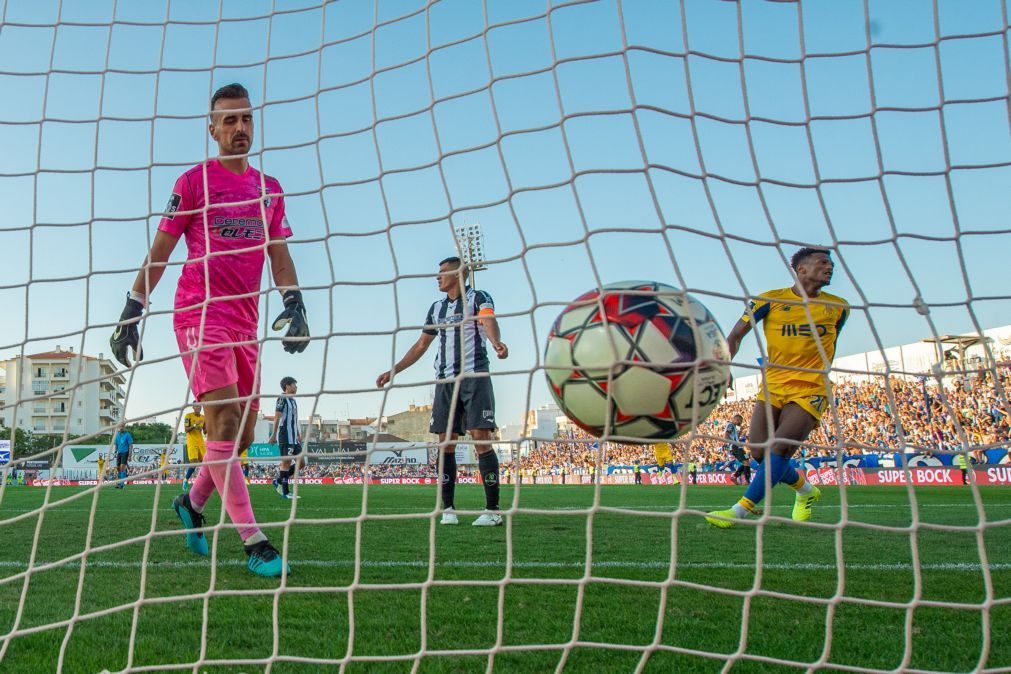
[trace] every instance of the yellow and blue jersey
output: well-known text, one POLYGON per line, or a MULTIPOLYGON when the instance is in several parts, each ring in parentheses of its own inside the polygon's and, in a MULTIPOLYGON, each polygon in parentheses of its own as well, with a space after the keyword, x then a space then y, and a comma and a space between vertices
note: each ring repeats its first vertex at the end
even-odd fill
POLYGON ((762 324, 767 355, 764 373, 766 385, 770 391, 820 388, 824 389, 827 378, 826 374, 835 356, 837 338, 849 315, 849 305, 843 298, 824 292, 815 297, 805 300, 790 287, 768 291, 755 298, 741 320, 746 323, 762 324))
POLYGON ((665 466, 673 462, 673 446, 669 443, 658 443, 653 445, 653 450, 657 465, 661 467, 665 466))
POLYGON ((191 412, 184 415, 184 425, 186 433, 187 458, 191 461, 199 461, 203 459, 206 450, 206 446, 204 436, 205 418, 203 414, 196 414, 191 412))
POLYGON ((190 412, 185 415, 184 420, 187 442, 193 442, 204 443, 203 433, 205 424, 205 419, 204 415, 190 412))

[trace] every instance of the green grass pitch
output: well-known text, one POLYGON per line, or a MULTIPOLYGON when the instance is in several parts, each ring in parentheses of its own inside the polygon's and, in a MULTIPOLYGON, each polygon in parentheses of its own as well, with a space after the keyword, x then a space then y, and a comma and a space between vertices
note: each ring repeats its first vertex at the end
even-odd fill
MULTIPOLYGON (((732 672, 799 672, 816 662, 822 672, 851 668, 947 671, 1011 668, 1011 488, 979 488, 979 504, 969 488, 919 488, 913 508, 906 488, 862 487, 841 491, 827 487, 810 526, 788 522, 792 493, 779 487, 769 521, 720 531, 707 527, 697 511, 729 506, 740 488, 529 486, 503 488, 503 504, 530 510, 509 516, 509 527, 476 528, 462 515, 460 527, 440 527, 433 515, 436 487, 369 487, 366 500, 361 487, 302 486, 294 510, 268 487, 251 487, 255 511, 274 542, 289 549, 293 573, 285 585, 248 574, 238 537, 229 527, 217 531, 216 566, 187 552, 170 502, 178 487, 131 486, 122 491, 54 488, 43 517, 38 514, 46 489, 6 488, 0 501, 0 667, 3 674, 137 670, 183 672, 487 672, 628 672, 719 672, 732 660, 732 672), (90 548, 85 564, 78 560, 25 572, 30 558, 38 566, 77 555, 90 548), (980 567, 981 551, 987 556, 989 574, 980 567)), ((484 502, 480 486, 458 486, 457 507, 479 509, 484 502)), ((209 522, 218 522, 220 503, 214 496, 207 509, 209 522)))

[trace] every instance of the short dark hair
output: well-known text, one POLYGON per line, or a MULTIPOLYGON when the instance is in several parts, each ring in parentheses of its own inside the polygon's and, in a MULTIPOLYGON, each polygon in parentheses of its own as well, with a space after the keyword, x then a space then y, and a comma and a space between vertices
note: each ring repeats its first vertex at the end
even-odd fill
POLYGON ((293 384, 297 384, 297 382, 294 378, 290 376, 286 376, 281 380, 280 384, 282 392, 286 389, 287 386, 293 384))
POLYGON ((814 247, 802 247, 792 255, 790 262, 792 268, 795 272, 801 264, 803 264, 806 259, 815 254, 823 253, 828 256, 831 256, 831 252, 828 248, 814 247))
POLYGON ((247 90, 243 85, 237 83, 233 83, 221 87, 215 91, 210 102, 210 111, 214 111, 217 102, 222 99, 234 99, 249 98, 249 94, 247 90))
POLYGON ((462 262, 461 258, 457 256, 452 256, 444 259, 438 263, 440 267, 445 264, 449 264, 453 270, 459 270, 464 278, 469 277, 469 266, 462 262))

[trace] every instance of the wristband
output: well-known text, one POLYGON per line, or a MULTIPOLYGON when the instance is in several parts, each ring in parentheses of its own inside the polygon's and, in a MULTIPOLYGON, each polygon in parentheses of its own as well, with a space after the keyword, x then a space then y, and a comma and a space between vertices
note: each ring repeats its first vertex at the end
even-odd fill
POLYGON ((146 307, 147 301, 147 296, 142 293, 137 292, 131 289, 128 294, 128 298, 137 302, 141 304, 142 307, 146 307))

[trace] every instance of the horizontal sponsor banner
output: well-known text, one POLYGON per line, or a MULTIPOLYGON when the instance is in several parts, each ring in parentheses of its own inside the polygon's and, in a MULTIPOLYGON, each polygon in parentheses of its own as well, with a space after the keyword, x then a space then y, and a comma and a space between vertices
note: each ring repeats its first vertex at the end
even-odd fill
POLYGON ((247 456, 252 459, 269 458, 280 458, 280 453, 279 447, 277 444, 259 443, 252 443, 248 449, 247 456))
POLYGON ((695 478, 697 482, 694 483, 690 475, 683 478, 686 482, 693 484, 708 485, 731 485, 735 484, 732 478, 732 473, 722 472, 717 473, 697 473, 695 478))
MULTIPOLYGON (((940 467, 923 467, 911 468, 907 471, 900 469, 888 469, 866 470, 867 484, 894 485, 902 485, 911 484, 919 486, 963 486, 962 473, 961 469, 945 466, 940 467)), ((979 485, 1011 485, 1011 466, 1004 465, 989 467, 974 467, 971 478, 979 485)))
POLYGON ((841 478, 846 485, 857 485, 868 484, 865 469, 846 466, 841 471, 833 467, 809 468, 805 473, 807 479, 810 483, 821 485, 838 485, 841 478))
MULTIPOLYGON (((392 478, 371 478, 370 485, 433 485, 438 483, 437 478, 390 477, 392 478)), ((325 477, 323 478, 300 478, 292 481, 304 485, 324 485, 363 484, 363 479, 359 477, 336 478, 325 477)), ((41 487, 52 486, 94 486, 98 484, 97 480, 63 480, 59 479, 45 480, 36 480, 30 481, 29 486, 41 487)), ((147 478, 131 479, 127 482, 132 485, 181 484, 183 481, 174 478, 158 480, 147 478)), ((259 478, 250 480, 251 485, 271 485, 273 481, 259 478)), ((457 483, 472 484, 477 483, 477 479, 472 477, 460 477, 457 483)), ((114 482, 114 479, 108 479, 104 482, 114 482)))
POLYGON ((415 443, 381 443, 373 446, 364 442, 342 443, 319 443, 309 442, 306 451, 311 461, 318 463, 362 463, 367 462, 372 465, 426 465, 429 461, 429 452, 426 446, 415 443))
POLYGON ((1001 465, 1001 466, 981 468, 975 468, 974 474, 977 484, 1006 485, 1011 485, 1011 465, 1001 465))
MULTIPOLYGON (((62 468, 69 470, 96 469, 99 457, 104 458, 108 463, 114 451, 107 445, 68 445, 62 449, 62 468)), ((160 460, 163 451, 168 449, 168 461, 178 463, 183 460, 183 445, 179 444, 166 445, 162 444, 134 444, 131 451, 130 461, 134 464, 157 464, 160 460)))
MULTIPOLYGON (((899 486, 910 484, 921 486, 963 486, 961 470, 947 466, 904 469, 873 469, 846 468, 842 473, 845 485, 874 485, 899 486)), ((978 485, 1011 485, 1011 464, 973 469, 971 479, 978 485)), ((589 475, 569 475, 563 480, 561 476, 524 476, 521 484, 552 485, 593 484, 589 475)), ((388 477, 370 479, 370 485, 433 485, 439 483, 435 477, 388 477)), ((811 468, 806 473, 810 482, 821 485, 838 485, 840 473, 835 469, 826 468, 818 469, 811 468)), ((730 472, 697 473, 698 486, 735 486, 730 472)), ((361 476, 343 477, 299 478, 299 484, 320 485, 364 484, 361 476)), ((642 473, 642 485, 679 485, 683 476, 667 472, 661 474, 642 473)), ((94 480, 33 480, 30 486, 92 486, 98 483, 94 480)), ((605 475, 602 483, 610 485, 634 485, 633 475, 605 475)), ((176 484, 182 481, 175 479, 145 479, 130 480, 130 484, 176 484)), ((480 484, 480 478, 476 476, 460 476, 457 484, 480 484)), ((271 485, 271 480, 258 478, 250 481, 255 485, 271 485)), ((516 476, 503 476, 503 484, 517 484, 516 476)))

